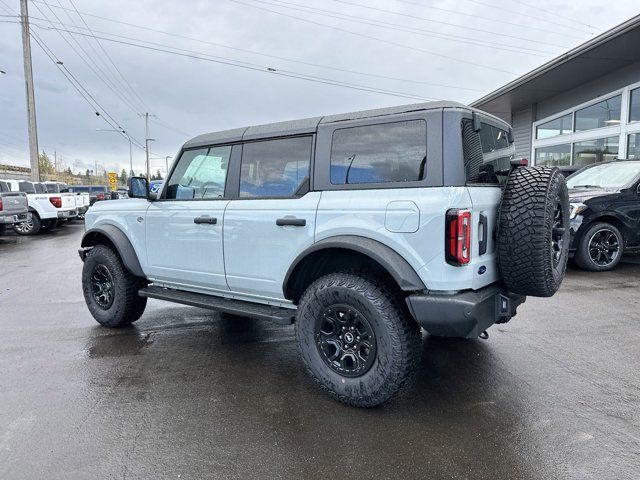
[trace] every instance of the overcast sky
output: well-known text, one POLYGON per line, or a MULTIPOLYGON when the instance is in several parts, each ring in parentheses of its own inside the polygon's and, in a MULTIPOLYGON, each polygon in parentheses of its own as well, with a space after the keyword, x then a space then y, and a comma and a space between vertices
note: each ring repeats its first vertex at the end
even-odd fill
MULTIPOLYGON (((150 121, 152 168, 164 171, 165 155, 174 155, 185 140, 200 133, 262 123, 408 103, 428 99, 446 99, 468 103, 640 12, 637 0, 568 0, 515 2, 508 0, 223 0, 177 2, 166 0, 48 0, 29 2, 34 33, 80 84, 100 107, 89 105, 36 43, 32 42, 37 117, 40 147, 75 170, 93 169, 96 163, 107 170, 129 169, 129 142, 117 133, 96 131, 113 128, 105 120, 126 130, 137 142, 145 143, 144 121, 136 114, 148 110, 157 116, 150 121), (105 39, 144 45, 147 49, 105 39), (292 77, 314 77, 315 82, 292 77), (57 30, 51 27, 78 32, 84 35, 57 30), (320 82, 339 83, 350 87, 332 85, 320 82)), ((0 76, 0 163, 28 166, 25 100, 20 29, 13 16, 19 11, 19 0, 0 0, 0 69, 7 73, 0 76)), ((133 145, 134 170, 144 169, 144 150, 133 145)))

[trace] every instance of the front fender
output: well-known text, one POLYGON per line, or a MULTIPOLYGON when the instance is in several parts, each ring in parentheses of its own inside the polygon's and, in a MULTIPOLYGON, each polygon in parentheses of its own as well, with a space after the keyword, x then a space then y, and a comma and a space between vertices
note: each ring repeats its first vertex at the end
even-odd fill
POLYGON ((85 233, 82 239, 81 246, 80 255, 83 260, 87 249, 100 244, 112 244, 119 255, 125 267, 129 271, 134 275, 141 277, 145 276, 136 253, 130 241, 124 232, 114 225, 105 224, 92 228, 85 233))

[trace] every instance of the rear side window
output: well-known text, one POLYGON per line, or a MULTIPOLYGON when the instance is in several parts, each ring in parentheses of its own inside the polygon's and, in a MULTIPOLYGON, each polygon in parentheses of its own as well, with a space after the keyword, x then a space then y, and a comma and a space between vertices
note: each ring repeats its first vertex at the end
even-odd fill
POLYGON ((20 192, 24 192, 30 194, 35 194, 36 190, 31 182, 20 182, 19 185, 19 190, 20 192))
POLYGON ((480 132, 474 132, 471 119, 464 119, 462 125, 463 147, 465 174, 468 183, 483 184, 497 184, 506 182, 506 175, 496 174, 502 172, 508 172, 510 168, 510 161, 514 158, 515 148, 513 144, 509 142, 507 131, 486 123, 482 123, 480 132))
POLYGON ((0 192, 8 192, 9 190, 8 186, 5 182, 1 182, 0 180, 0 192))
POLYGON ((181 156, 168 182, 166 198, 181 200, 212 200, 224 197, 226 178, 231 150, 231 146, 223 146, 219 147, 208 147, 185 151, 181 156))
POLYGON ((309 174, 310 163, 312 148, 312 137, 308 136, 244 143, 242 154, 239 197, 244 198, 259 198, 292 197, 309 174))
POLYGON ((43 184, 39 183, 35 183, 34 185, 36 193, 46 193, 46 190, 43 184))
POLYGON ((330 181, 334 185, 419 181, 425 178, 426 156, 426 123, 423 119, 346 128, 335 130, 332 139, 330 181))

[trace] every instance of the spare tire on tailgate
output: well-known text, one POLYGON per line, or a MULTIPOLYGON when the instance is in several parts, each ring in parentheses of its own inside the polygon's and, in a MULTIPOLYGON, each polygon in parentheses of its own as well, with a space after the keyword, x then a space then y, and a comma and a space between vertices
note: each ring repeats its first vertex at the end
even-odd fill
POLYGON ((518 294, 543 297, 552 296, 558 289, 565 274, 570 240, 568 191, 564 177, 557 168, 537 167, 522 167, 511 172, 506 183, 500 207, 497 237, 498 264, 506 287, 511 291, 518 294))

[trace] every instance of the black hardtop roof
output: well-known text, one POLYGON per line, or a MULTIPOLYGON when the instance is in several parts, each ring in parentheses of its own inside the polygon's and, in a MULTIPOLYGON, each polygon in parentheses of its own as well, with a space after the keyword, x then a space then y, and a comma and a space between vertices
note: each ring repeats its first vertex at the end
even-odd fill
MULTIPOLYGON (((461 103, 450 101, 435 101, 431 102, 412 104, 331 115, 258 125, 202 134, 189 140, 184 144, 183 148, 190 148, 208 145, 221 144, 279 136, 288 136, 315 132, 318 125, 358 119, 372 118, 376 117, 436 109, 453 108, 460 108, 472 111, 480 111, 461 103)), ((503 121, 495 118, 502 123, 503 121)))

